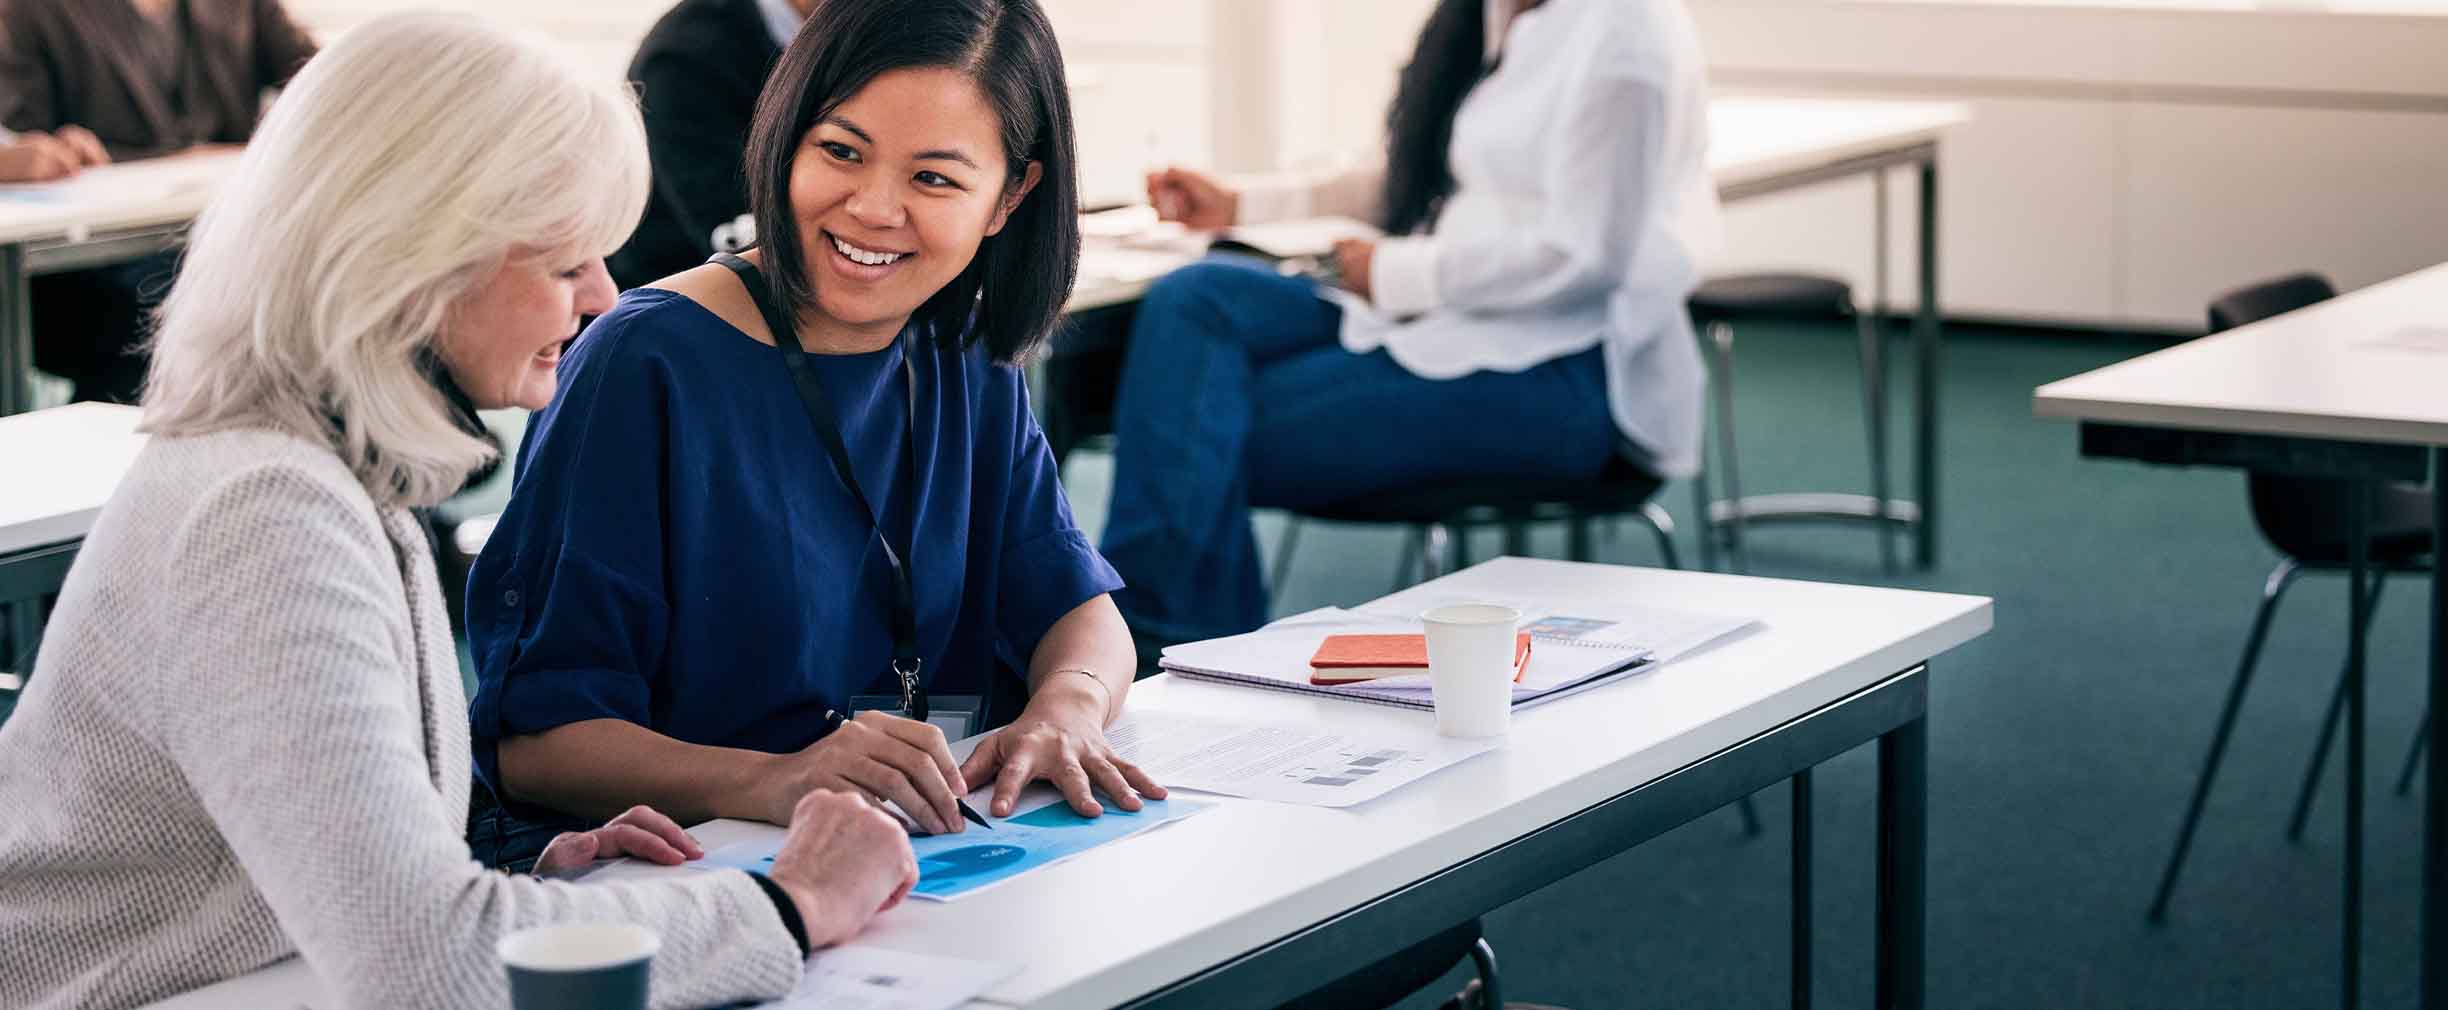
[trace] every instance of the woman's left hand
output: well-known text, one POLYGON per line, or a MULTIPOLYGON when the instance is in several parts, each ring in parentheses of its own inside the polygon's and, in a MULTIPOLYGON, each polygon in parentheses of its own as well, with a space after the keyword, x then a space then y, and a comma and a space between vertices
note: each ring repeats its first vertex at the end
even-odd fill
POLYGON ((995 780, 989 813, 997 817, 1010 817, 1021 789, 1032 781, 1045 780, 1056 786, 1076 813, 1091 818, 1104 812, 1094 794, 1101 791, 1125 812, 1141 810, 1143 797, 1162 800, 1168 792, 1137 767, 1116 755, 1103 732, 1105 704, 1100 692, 1071 690, 1066 686, 1040 689, 1017 720, 981 741, 961 769, 962 779, 972 784, 995 780))
POLYGON ((633 807, 599 828, 584 832, 566 832, 554 838, 539 856, 531 872, 538 877, 583 869, 599 858, 635 857, 666 866, 703 857, 704 849, 671 818, 644 805, 633 807))
POLYGON ((1340 286, 1364 298, 1373 300, 1371 269, 1376 242, 1371 239, 1342 239, 1335 243, 1332 254, 1338 267, 1340 286))

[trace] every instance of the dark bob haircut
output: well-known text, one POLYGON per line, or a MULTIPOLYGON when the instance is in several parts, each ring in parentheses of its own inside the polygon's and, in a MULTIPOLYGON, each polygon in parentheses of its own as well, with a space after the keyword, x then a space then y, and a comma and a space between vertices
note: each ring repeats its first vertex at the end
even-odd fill
POLYGON ((968 267, 915 311, 910 321, 937 339, 967 347, 983 341, 997 362, 1020 362, 1053 331, 1075 281, 1079 251, 1075 141, 1063 62, 1052 26, 1035 0, 821 0, 776 65, 759 98, 747 147, 745 176, 767 274, 793 326, 815 299, 800 229, 788 203, 792 169, 807 132, 876 77, 900 69, 943 68, 971 77, 996 112, 1009 171, 1003 196, 1020 183, 1030 162, 1041 164, 1041 179, 998 234, 986 237, 968 267))

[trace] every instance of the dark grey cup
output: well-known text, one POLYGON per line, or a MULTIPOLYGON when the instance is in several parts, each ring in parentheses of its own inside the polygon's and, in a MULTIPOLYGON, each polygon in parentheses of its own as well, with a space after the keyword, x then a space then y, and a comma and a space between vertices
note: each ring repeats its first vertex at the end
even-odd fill
POLYGON ((653 933, 640 927, 603 924, 538 927, 505 936, 497 948, 505 965, 513 1010, 645 1010, 652 959, 659 944, 653 933))

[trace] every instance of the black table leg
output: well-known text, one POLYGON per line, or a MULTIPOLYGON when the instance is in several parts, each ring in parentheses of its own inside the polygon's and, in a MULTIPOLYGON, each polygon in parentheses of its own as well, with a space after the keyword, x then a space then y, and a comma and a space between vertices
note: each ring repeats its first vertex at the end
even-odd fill
POLYGON ((2341 956, 2341 1006, 2349 1010, 2359 1007, 2362 906, 2365 697, 2365 640, 2363 632, 2371 602, 2368 593, 2368 524, 2372 484, 2367 481, 2354 481, 2349 498, 2347 537, 2349 564, 2349 647, 2345 682, 2347 720, 2346 729, 2345 838, 2341 956))
POLYGON ((1794 1010, 1809 1010, 1812 1004, 1812 907, 1814 890, 1812 880, 1812 769, 1804 768, 1792 776, 1791 847, 1792 900, 1791 936, 1791 998, 1794 1010))
POLYGON ((1936 405, 1939 389, 1941 312, 1938 300, 1937 246, 1938 190, 1937 166, 1934 155, 1921 166, 1919 180, 1919 305, 1915 323, 1917 351, 1916 398, 1916 496, 1920 511, 1915 528, 1915 563, 1925 570, 1935 565, 1937 550, 1939 412, 1936 405))
MULTIPOLYGON (((2442 895, 2448 884, 2448 853, 2442 849, 2448 842, 2448 775, 2448 729, 2434 735, 2425 780, 2421 926, 2418 940, 2421 966, 2421 1007, 2425 1010, 2448 1010, 2448 898, 2442 895)), ((2434 564, 2432 579, 2428 696, 2433 717, 2448 727, 2448 643, 2443 638, 2444 615, 2448 615, 2448 565, 2434 564)), ((2448 481, 2448 448, 2435 448, 2430 452, 2435 544, 2448 544, 2448 493, 2442 482, 2448 481)))
POLYGON ((1925 1000, 1925 906, 1927 823, 1927 714, 1879 737, 1879 759, 1876 972, 1874 1005, 1882 1010, 1921 1010, 1925 1000))

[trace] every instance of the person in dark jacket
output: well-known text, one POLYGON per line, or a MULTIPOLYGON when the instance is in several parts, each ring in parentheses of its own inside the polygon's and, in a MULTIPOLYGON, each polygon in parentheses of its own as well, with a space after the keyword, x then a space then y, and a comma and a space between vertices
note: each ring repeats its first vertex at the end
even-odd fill
POLYGON ((752 228, 741 220, 749 211, 742 161, 752 113, 767 75, 817 0, 684 0, 653 26, 631 64, 628 78, 639 86, 654 172, 654 187, 645 217, 629 242, 608 261, 614 279, 623 288, 639 286, 701 264, 715 251, 737 251, 753 241, 752 228))

